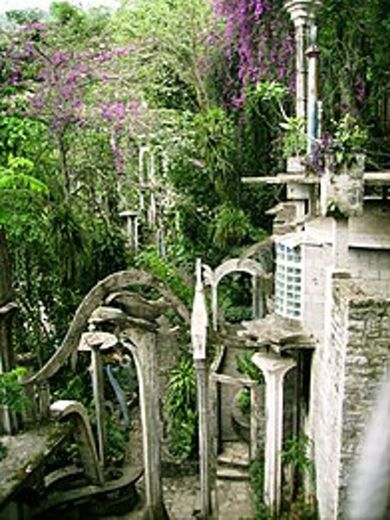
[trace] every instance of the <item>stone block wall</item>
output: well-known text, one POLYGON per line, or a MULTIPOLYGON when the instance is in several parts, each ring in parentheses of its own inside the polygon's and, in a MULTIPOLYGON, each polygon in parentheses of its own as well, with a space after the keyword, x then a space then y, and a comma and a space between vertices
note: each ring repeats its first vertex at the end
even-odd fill
POLYGON ((326 305, 324 343, 320 342, 313 358, 308 432, 313 441, 313 457, 316 468, 316 489, 319 506, 320 518, 326 520, 341 519, 349 477, 375 396, 375 390, 384 372, 390 339, 389 323, 390 305, 390 296, 386 298, 367 296, 358 285, 351 280, 339 280, 333 277, 330 281, 332 285, 326 305))
POLYGON ((362 297, 350 301, 348 316, 348 339, 346 347, 344 382, 344 396, 342 406, 342 428, 339 485, 339 515, 341 514, 345 501, 351 470, 359 453, 359 445, 363 436, 367 422, 375 400, 379 382, 386 368, 386 364, 389 359, 390 335, 390 298, 382 300, 362 297))

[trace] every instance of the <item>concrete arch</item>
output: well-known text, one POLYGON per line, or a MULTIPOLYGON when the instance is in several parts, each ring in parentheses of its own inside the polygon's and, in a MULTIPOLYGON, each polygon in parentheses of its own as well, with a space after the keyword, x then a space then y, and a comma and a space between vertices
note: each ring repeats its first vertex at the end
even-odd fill
POLYGON ((134 324, 119 335, 122 346, 131 353, 135 362, 140 392, 140 406, 142 429, 142 437, 146 502, 145 519, 150 520, 167 518, 164 506, 161 474, 160 447, 160 414, 157 365, 157 344, 155 330, 147 328, 147 323, 142 324, 134 324))
POLYGON ((97 453, 91 426, 86 408, 80 403, 73 400, 59 400, 52 404, 50 408, 51 415, 58 420, 63 421, 71 418, 75 420, 75 425, 74 434, 80 449, 80 455, 86 476, 92 483, 100 485, 103 484, 103 475, 102 470, 99 464, 97 453))
POLYGON ((54 354, 40 370, 25 383, 30 384, 41 382, 50 378, 57 373, 66 361, 77 349, 82 333, 89 318, 92 313, 108 295, 109 293, 123 289, 129 286, 151 286, 158 290, 160 293, 186 323, 190 323, 190 316, 188 310, 178 297, 158 279, 146 271, 133 269, 135 270, 117 272, 108 276, 91 289, 79 306, 70 325, 66 335, 61 345, 54 354))
POLYGON ((205 283, 211 286, 212 300, 212 316, 213 330, 218 330, 218 285, 224 277, 232 273, 241 272, 249 274, 252 278, 252 304, 255 317, 261 317, 265 314, 264 295, 260 288, 260 280, 268 276, 262 265, 254 260, 249 258, 233 258, 224 262, 213 271, 209 266, 204 265, 204 275, 205 283))

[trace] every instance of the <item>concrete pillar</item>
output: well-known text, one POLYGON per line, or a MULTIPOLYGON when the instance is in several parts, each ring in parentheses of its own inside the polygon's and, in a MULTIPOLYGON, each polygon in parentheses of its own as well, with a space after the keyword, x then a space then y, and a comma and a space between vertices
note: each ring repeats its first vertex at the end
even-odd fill
POLYGON ((210 418, 209 409, 208 374, 208 368, 205 360, 196 359, 195 363, 197 382, 198 421, 199 423, 199 452, 201 503, 201 511, 202 519, 206 519, 210 517, 211 513, 211 483, 210 460, 209 433, 209 422, 210 418))
POLYGON ((160 429, 159 390, 157 359, 157 339, 153 324, 145 322, 139 326, 135 325, 125 331, 122 343, 133 355, 136 365, 140 391, 140 403, 142 427, 146 503, 145 512, 145 520, 159 520, 167 517, 163 502, 163 496, 161 476, 160 429))
POLYGON ((221 446, 220 437, 220 383, 215 379, 211 377, 209 380, 210 406, 210 423, 211 427, 209 432, 212 445, 212 453, 213 459, 217 457, 220 451, 221 446))
POLYGON ((208 389, 209 383, 206 348, 207 346, 207 334, 208 318, 202 276, 202 263, 200 259, 197 259, 196 266, 196 282, 195 293, 191 318, 191 336, 193 351, 193 357, 196 371, 197 383, 199 438, 200 484, 201 504, 201 514, 203 519, 209 518, 211 514, 211 489, 210 466, 209 422, 210 418, 209 409, 209 400, 208 389))
POLYGON ((285 4, 285 8, 289 13, 295 28, 296 56, 296 116, 305 118, 306 114, 306 73, 305 60, 306 32, 309 21, 314 19, 314 14, 315 10, 322 2, 322 0, 288 0, 285 4))
POLYGON ((305 108, 306 100, 306 79, 305 56, 305 28, 304 21, 300 20, 295 26, 296 63, 296 116, 304 118, 306 114, 306 106, 305 108))
POLYGON ((251 407, 250 424, 250 458, 251 462, 258 460, 260 456, 260 445, 262 408, 263 408, 262 397, 262 393, 260 385, 255 385, 250 388, 251 407))
POLYGON ((119 216, 126 219, 126 230, 127 240, 128 246, 132 251, 137 252, 139 247, 138 218, 138 213, 130 210, 119 212, 119 216))
POLYGON ((307 100, 307 152, 309 156, 314 152, 316 139, 319 137, 319 115, 318 110, 319 88, 319 72, 318 68, 319 52, 317 44, 317 27, 313 24, 310 29, 310 46, 306 53, 308 60, 308 77, 307 100))
POLYGON ((102 468, 104 467, 105 457, 106 431, 105 420, 104 397, 104 390, 103 369, 101 355, 99 350, 99 346, 93 345, 95 346, 91 346, 91 371, 93 392, 93 396, 95 407, 98 444, 98 449, 99 461, 102 468))
POLYGON ((253 363, 263 372, 266 383, 266 431, 265 454, 264 498, 266 504, 270 509, 272 515, 276 516, 279 514, 281 501, 281 456, 283 433, 283 380, 286 373, 295 366, 295 361, 290 358, 283 358, 271 353, 257 353, 252 356, 253 363))
POLYGON ((264 296, 260 282, 259 276, 255 275, 252 278, 252 303, 253 315, 255 319, 258 319, 264 317, 265 313, 264 296))
POLYGON ((333 251, 332 249, 333 256, 333 267, 334 271, 348 271, 349 263, 349 218, 333 218, 333 251))

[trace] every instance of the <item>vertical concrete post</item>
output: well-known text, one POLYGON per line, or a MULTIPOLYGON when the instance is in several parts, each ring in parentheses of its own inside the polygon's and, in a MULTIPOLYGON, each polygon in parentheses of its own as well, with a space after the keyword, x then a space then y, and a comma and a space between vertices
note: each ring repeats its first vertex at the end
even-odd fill
POLYGON ((252 303, 253 315, 255 319, 260 318, 264 316, 264 306, 262 290, 261 289, 259 277, 256 275, 252 275, 252 303))
POLYGON ((251 387, 250 392, 251 404, 250 427, 250 459, 252 462, 258 460, 260 455, 260 440, 262 408, 262 394, 260 385, 257 384, 251 387))
POLYGON ((160 433, 159 389, 157 363, 157 338, 154 324, 145 321, 145 325, 133 326, 125 332, 126 337, 130 337, 131 341, 122 340, 123 345, 130 350, 133 355, 136 365, 140 391, 140 403, 142 427, 146 504, 145 513, 145 520, 158 520, 166 518, 166 514, 163 502, 163 497, 161 476, 160 433))
POLYGON ((333 221, 333 265, 334 271, 347 271, 349 266, 349 222, 348 218, 334 218, 333 221))
POLYGON ((104 467, 105 459, 106 428, 105 423, 104 394, 104 390, 103 369, 101 355, 98 345, 93 345, 91 348, 91 371, 93 392, 93 396, 95 407, 97 429, 99 461, 102 468, 104 467))
POLYGON ((199 433, 200 484, 201 502, 201 514, 203 519, 209 518, 211 511, 211 489, 210 466, 209 427, 209 403, 208 388, 209 382, 206 355, 208 318, 202 278, 202 264, 200 259, 197 259, 196 266, 196 284, 195 293, 191 318, 191 337, 193 349, 193 357, 196 371, 197 383, 198 411, 199 433))
POLYGON ((296 22, 295 29, 296 59, 296 113, 297 117, 305 118, 306 112, 306 88, 305 90, 306 80, 305 55, 305 21, 301 19, 296 22))
POLYGON ((296 56, 296 116, 305 118, 306 114, 306 78, 305 55, 305 45, 307 25, 309 21, 314 19, 314 14, 315 10, 322 2, 322 0, 288 0, 285 4, 285 8, 289 13, 295 28, 296 56))
POLYGON ((206 364, 206 360, 201 360, 197 359, 195 363, 197 382, 198 415, 199 429, 199 449, 201 504, 201 509, 202 519, 208 519, 211 513, 211 485, 210 462, 209 433, 209 410, 208 406, 209 402, 208 387, 208 368, 206 364))
POLYGON ((252 356, 252 360, 255 365, 262 370, 266 383, 266 427, 265 460, 264 497, 266 503, 270 509, 272 515, 277 516, 280 510, 281 498, 281 454, 283 434, 283 380, 286 373, 295 366, 295 361, 290 358, 284 358, 271 354, 256 353, 252 356))
POLYGON ((318 109, 319 87, 319 79, 318 66, 319 50, 317 44, 317 28, 313 23, 310 29, 310 46, 306 53, 308 60, 308 77, 307 100, 307 152, 310 156, 314 151, 315 141, 319 136, 319 118, 318 109))

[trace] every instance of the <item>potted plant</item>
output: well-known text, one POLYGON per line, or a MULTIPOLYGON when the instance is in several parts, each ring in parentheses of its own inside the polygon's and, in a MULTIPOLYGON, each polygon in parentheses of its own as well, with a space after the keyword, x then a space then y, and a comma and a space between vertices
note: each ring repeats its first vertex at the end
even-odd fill
POLYGON ((304 173, 306 168, 305 160, 307 144, 307 140, 305 132, 305 120, 301 117, 285 117, 285 121, 281 122, 280 126, 284 131, 282 150, 283 156, 287 162, 286 168, 288 173, 304 173))
POLYGON ((347 114, 335 126, 334 136, 322 138, 318 148, 314 155, 314 162, 322 159, 324 168, 321 177, 321 193, 320 198, 321 214, 325 216, 342 217, 346 218, 361 215, 363 211, 364 179, 363 181, 365 161, 364 146, 367 140, 367 132, 359 126, 355 118, 347 114))
POLYGON ((292 116, 288 116, 282 101, 288 94, 286 87, 275 81, 267 82, 258 83, 256 87, 256 98, 274 104, 284 120, 279 124, 283 131, 282 144, 282 154, 287 163, 286 168, 288 173, 304 173, 306 169, 306 165, 305 161, 307 148, 307 139, 305 125, 305 119, 302 117, 292 116))

